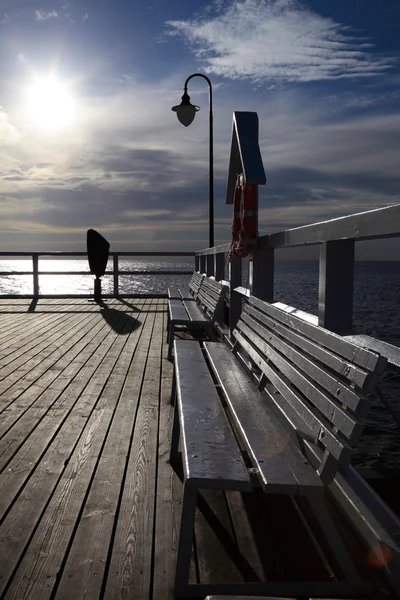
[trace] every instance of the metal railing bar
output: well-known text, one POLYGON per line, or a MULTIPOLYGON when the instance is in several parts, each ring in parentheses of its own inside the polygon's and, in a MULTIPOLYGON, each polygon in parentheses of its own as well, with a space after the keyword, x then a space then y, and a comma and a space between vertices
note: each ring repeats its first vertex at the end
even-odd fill
MULTIPOLYGON (((4 256, 8 257, 15 256, 21 256, 32 257, 33 254, 40 256, 87 256, 87 252, 63 251, 51 251, 29 252, 23 252, 19 251, 13 252, 5 252, 0 252, 0 256, 4 256)), ((108 256, 128 256, 151 257, 156 257, 161 256, 165 257, 169 256, 173 257, 180 256, 195 256, 195 252, 191 251, 177 252, 136 252, 125 251, 121 252, 110 252, 108 256)))

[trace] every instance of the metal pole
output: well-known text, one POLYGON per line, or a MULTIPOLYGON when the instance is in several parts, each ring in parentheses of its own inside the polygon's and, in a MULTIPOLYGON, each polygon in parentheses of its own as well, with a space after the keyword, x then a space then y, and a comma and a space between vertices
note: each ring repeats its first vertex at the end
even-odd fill
POLYGON ((213 157, 213 111, 212 88, 211 80, 206 76, 197 72, 188 77, 185 82, 184 89, 186 93, 189 80, 196 76, 201 77, 207 81, 209 86, 209 247, 214 247, 214 180, 213 157))

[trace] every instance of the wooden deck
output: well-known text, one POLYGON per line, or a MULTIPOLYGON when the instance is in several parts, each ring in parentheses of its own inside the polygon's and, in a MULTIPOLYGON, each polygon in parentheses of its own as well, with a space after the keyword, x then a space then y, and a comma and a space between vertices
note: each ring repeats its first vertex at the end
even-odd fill
MULTIPOLYGON (((87 299, 0 300, 0 305, 0 598, 39 600, 103 599, 173 600, 172 593, 181 502, 181 481, 168 462, 172 411, 170 400, 172 365, 166 358, 166 299, 111 299, 102 307, 87 299)), ((322 561, 306 529, 314 525, 305 505, 302 513, 286 498, 218 492, 200 497, 191 574, 199 581, 279 579, 329 578, 331 568, 322 561)), ((351 536, 347 537, 365 577, 376 580, 376 598, 391 598, 382 586, 378 570, 370 567, 365 553, 351 536)))

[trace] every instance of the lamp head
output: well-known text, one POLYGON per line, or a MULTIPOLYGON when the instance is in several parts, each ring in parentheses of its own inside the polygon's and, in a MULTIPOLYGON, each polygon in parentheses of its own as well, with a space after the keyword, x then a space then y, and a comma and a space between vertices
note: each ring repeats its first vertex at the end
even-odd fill
POLYGON ((172 107, 172 111, 176 112, 178 120, 186 127, 190 125, 194 119, 195 115, 200 109, 200 107, 191 104, 189 95, 186 90, 186 88, 182 97, 182 101, 180 105, 172 107))

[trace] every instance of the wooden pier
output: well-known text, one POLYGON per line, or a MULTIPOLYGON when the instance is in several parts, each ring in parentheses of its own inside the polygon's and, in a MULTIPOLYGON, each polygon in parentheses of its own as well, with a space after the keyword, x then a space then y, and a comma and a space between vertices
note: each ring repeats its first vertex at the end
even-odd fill
MULTIPOLYGON (((161 298, 137 299, 107 299, 102 306, 87 298, 59 299, 0 299, 0 491, 0 598, 21 600, 102 599, 172 600, 182 490, 180 478, 168 463, 172 413, 170 402, 172 365, 166 358, 166 300, 161 298)), ((323 556, 325 549, 314 546, 318 535, 305 505, 300 512, 287 498, 269 497, 261 493, 246 494, 215 492, 200 496, 191 574, 198 581, 238 581, 289 578, 330 578, 330 567, 323 556)), ((375 598, 393 598, 381 579, 379 569, 348 532, 347 541, 365 578, 375 581, 375 598)))

